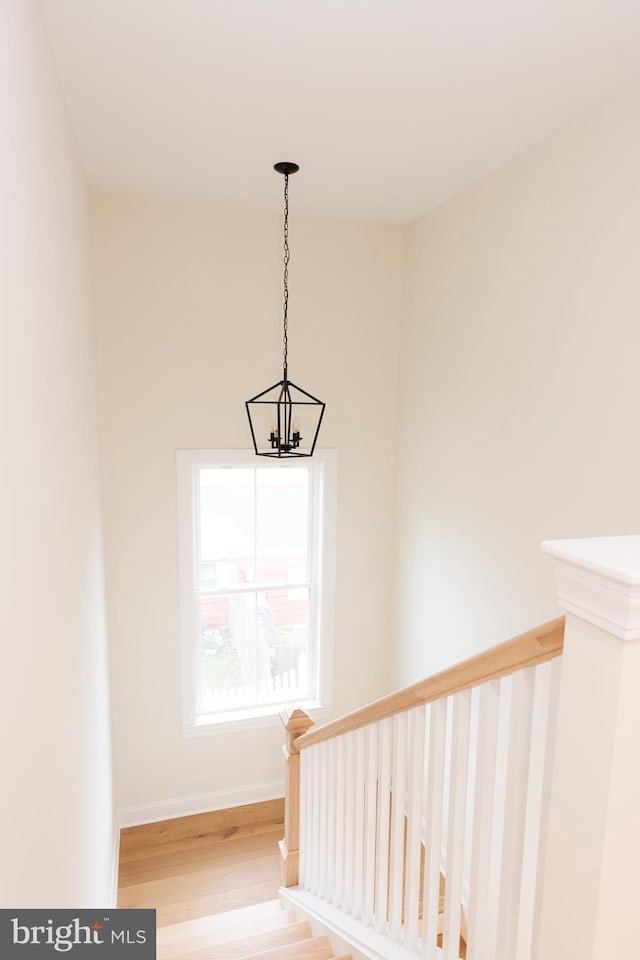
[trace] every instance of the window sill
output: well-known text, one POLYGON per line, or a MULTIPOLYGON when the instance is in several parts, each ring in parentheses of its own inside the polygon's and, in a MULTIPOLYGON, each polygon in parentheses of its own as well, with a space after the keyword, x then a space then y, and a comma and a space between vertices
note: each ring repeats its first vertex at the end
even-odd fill
POLYGON ((331 717, 330 707, 320 705, 315 701, 302 702, 294 704, 278 704, 245 709, 199 718, 192 723, 183 725, 183 733, 184 739, 194 739, 238 732, 260 728, 282 726, 280 715, 281 710, 293 707, 305 710, 316 724, 328 721, 331 717))

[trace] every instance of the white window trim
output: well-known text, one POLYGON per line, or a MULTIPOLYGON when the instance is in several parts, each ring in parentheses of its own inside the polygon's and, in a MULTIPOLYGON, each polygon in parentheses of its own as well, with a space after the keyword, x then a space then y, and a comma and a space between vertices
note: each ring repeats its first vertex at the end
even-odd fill
POLYGON ((243 709, 205 718, 196 716, 196 689, 197 661, 199 655, 194 597, 196 578, 196 562, 195 509, 198 501, 196 485, 196 468, 204 466, 245 465, 255 467, 293 467, 302 465, 299 459, 258 458, 254 453, 246 450, 177 450, 180 623, 182 662, 182 688, 183 734, 186 739, 280 723, 279 714, 284 707, 291 706, 304 708, 316 722, 329 719, 332 693, 337 500, 337 451, 317 448, 311 461, 302 461, 314 470, 313 482, 322 484, 321 495, 313 500, 322 513, 316 520, 320 535, 321 553, 318 560, 319 607, 316 612, 316 635, 313 639, 319 694, 317 698, 293 703, 283 703, 243 709))

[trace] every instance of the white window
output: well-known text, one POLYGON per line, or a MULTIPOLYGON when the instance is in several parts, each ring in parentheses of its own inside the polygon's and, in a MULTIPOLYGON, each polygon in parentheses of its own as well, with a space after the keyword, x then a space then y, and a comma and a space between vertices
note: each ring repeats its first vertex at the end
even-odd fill
POLYGON ((204 733, 223 722, 254 720, 277 712, 287 705, 314 708, 328 705, 332 646, 336 500, 336 451, 316 451, 312 459, 271 460, 243 451, 197 451, 178 451, 178 478, 184 730, 186 735, 204 733))

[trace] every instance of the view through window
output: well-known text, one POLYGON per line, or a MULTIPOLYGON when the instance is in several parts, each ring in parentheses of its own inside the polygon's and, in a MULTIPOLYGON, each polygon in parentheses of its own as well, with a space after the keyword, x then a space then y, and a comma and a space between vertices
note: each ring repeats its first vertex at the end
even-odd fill
POLYGON ((221 468, 201 468, 199 472, 199 538, 200 710, 207 713, 240 706, 280 701, 292 696, 309 698, 309 687, 311 559, 308 550, 311 521, 310 477, 307 468, 221 468))

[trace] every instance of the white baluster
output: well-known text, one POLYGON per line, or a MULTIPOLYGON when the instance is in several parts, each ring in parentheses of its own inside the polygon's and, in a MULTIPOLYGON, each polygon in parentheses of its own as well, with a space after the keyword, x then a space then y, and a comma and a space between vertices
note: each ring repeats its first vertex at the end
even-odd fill
POLYGON ((419 917, 420 874, 421 856, 422 800, 424 773, 425 716, 425 707, 418 707, 410 712, 411 741, 409 767, 409 782, 407 824, 407 858, 405 912, 405 926, 406 930, 405 945, 410 951, 417 948, 419 917))
POLYGON ((321 818, 320 814, 321 786, 321 745, 310 747, 312 762, 312 773, 310 797, 311 809, 311 828, 312 840, 310 854, 310 868, 307 883, 307 890, 314 894, 318 894, 320 869, 320 851, 321 845, 320 826, 321 818))
POLYGON ((427 788, 425 811, 426 826, 424 880, 422 953, 425 960, 437 960, 441 955, 437 943, 442 823, 445 748, 447 702, 440 699, 429 706, 429 742, 427 788))
POLYGON ((331 829, 331 814, 335 807, 332 796, 334 784, 333 772, 331 768, 331 755, 334 741, 325 741, 319 745, 321 757, 320 766, 320 788, 318 798, 320 809, 320 834, 318 884, 317 894, 322 898, 326 898, 328 882, 333 863, 331 844, 333 837, 331 829))
POLYGON ((356 766, 355 776, 356 786, 356 799, 354 811, 354 828, 355 832, 354 847, 354 868, 352 914, 356 918, 362 917, 364 912, 364 881, 365 859, 366 799, 365 794, 367 733, 365 728, 361 728, 356 731, 355 738, 356 766))
POLYGON ((445 884, 445 908, 443 932, 443 955, 446 960, 458 960, 461 929, 461 921, 466 811, 470 729, 471 690, 466 690, 453 696, 453 716, 451 746, 451 762, 445 884))
POLYGON ((400 937, 402 926, 404 873, 405 836, 406 784, 407 722, 407 712, 402 712, 393 718, 392 805, 392 817, 390 855, 389 927, 389 933, 392 939, 398 941, 400 937))
POLYGON ((511 701, 507 774, 505 801, 505 813, 496 950, 496 960, 514 960, 516 952, 524 844, 524 837, 528 786, 535 668, 531 668, 514 673, 511 701))
POLYGON ((550 663, 547 678, 548 687, 547 695, 545 735, 543 741, 544 756, 543 765, 535 871, 535 888, 533 893, 531 946, 530 957, 538 957, 538 939, 542 883, 544 872, 544 853, 548 827, 551 775, 554 757, 562 663, 562 658, 558 657, 550 663))
POLYGON ((500 681, 494 681, 482 685, 480 689, 473 829, 467 933, 467 948, 468 960, 488 960, 487 943, 487 930, 489 922, 489 890, 492 844, 492 831, 495 784, 500 687, 500 681))
POLYGON ((377 825, 377 795, 379 724, 373 724, 366 730, 367 750, 367 758, 365 814, 365 878, 363 922, 369 926, 373 925, 375 900, 375 876, 377 825))
POLYGON ((390 793, 392 732, 392 719, 386 719, 381 722, 380 729, 380 746, 378 770, 378 797, 376 878, 375 909, 375 929, 379 932, 386 930, 388 893, 390 793))
POLYGON ((355 817, 357 788, 356 775, 355 732, 350 732, 345 735, 345 752, 346 772, 345 789, 346 793, 345 800, 344 887, 344 894, 342 900, 342 908, 345 913, 352 913, 354 894, 354 857, 356 822, 355 817))
POLYGON ((299 771, 299 884, 302 888, 306 888, 307 869, 310 846, 308 832, 308 826, 310 818, 309 803, 310 797, 308 777, 311 760, 308 751, 303 750, 300 754, 299 771))
POLYGON ((344 892, 345 853, 345 816, 346 794, 346 774, 345 770, 346 758, 346 751, 345 736, 340 736, 333 741, 337 751, 336 800, 336 834, 333 903, 338 909, 342 907, 344 892))
POLYGON ((339 737, 329 741, 332 752, 332 784, 331 788, 333 833, 332 840, 332 846, 333 852, 331 868, 328 874, 330 881, 326 893, 326 901, 337 904, 337 893, 341 888, 341 879, 344 869, 344 789, 343 737, 339 737))

